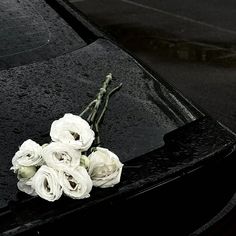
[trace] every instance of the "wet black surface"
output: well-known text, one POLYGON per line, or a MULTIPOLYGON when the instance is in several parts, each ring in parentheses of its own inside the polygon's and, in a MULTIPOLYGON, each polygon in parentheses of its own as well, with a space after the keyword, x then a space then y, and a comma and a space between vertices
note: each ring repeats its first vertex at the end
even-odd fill
POLYGON ((73 31, 71 27, 62 20, 55 11, 46 4, 44 0, 32 0, 28 1, 16 0, 4 0, 0 2, 0 26, 1 24, 0 33, 0 69, 5 69, 11 67, 27 64, 48 59, 77 49, 87 45, 81 37, 73 31))
POLYGON ((117 227, 117 232, 121 233, 128 228, 134 230, 131 232, 137 232, 141 229, 146 229, 146 233, 154 231, 160 235, 187 235, 207 220, 211 218, 212 214, 216 214, 230 197, 234 188, 225 186, 225 182, 235 177, 235 158, 224 158, 231 153, 236 140, 234 135, 230 133, 209 117, 203 117, 165 135, 165 146, 126 162, 123 172, 121 183, 113 188, 104 189, 94 188, 89 199, 77 201, 63 197, 54 203, 47 202, 37 197, 26 197, 22 193, 18 195, 18 201, 11 201, 6 209, 2 211, 0 231, 5 231, 6 235, 28 232, 26 235, 46 235, 50 232, 58 233, 66 230, 72 225, 79 221, 86 229, 93 224, 92 232, 96 232, 104 223, 111 225, 119 223, 123 227, 117 227), (224 173, 222 167, 227 167, 228 172, 224 173), (199 179, 199 171, 203 177, 199 179), (212 202, 212 198, 218 199, 212 202))
MULTIPOLYGON (((81 38, 63 20, 58 18, 57 14, 45 5, 41 13, 35 16, 27 1, 23 1, 26 5, 25 12, 35 17, 42 27, 43 22, 39 15, 49 11, 48 15, 43 15, 44 20, 48 19, 49 27, 55 27, 55 41, 43 44, 49 35, 45 28, 39 33, 36 29, 32 42, 34 47, 37 43, 42 56, 36 57, 37 50, 27 50, 32 44, 17 45, 16 37, 9 37, 11 47, 6 49, 11 52, 22 47, 19 54, 33 55, 28 57, 14 60, 16 55, 9 55, 2 51, 4 60, 10 58, 2 68, 12 67, 16 65, 24 65, 17 67, 0 71, 1 106, 0 117, 1 121, 0 150, 1 161, 0 170, 0 231, 9 230, 6 234, 14 234, 33 229, 35 234, 40 234, 36 227, 41 227, 48 232, 47 227, 55 228, 53 222, 57 223, 55 230, 60 231, 60 221, 70 225, 78 219, 75 215, 82 219, 84 215, 90 216, 98 211, 104 211, 104 217, 111 210, 125 210, 130 209, 130 213, 138 206, 136 200, 126 201, 148 195, 142 193, 148 192, 153 198, 147 205, 151 208, 153 203, 157 209, 162 209, 158 216, 163 223, 163 229, 169 218, 171 227, 165 232, 188 233, 212 217, 225 203, 230 198, 233 188, 227 188, 222 184, 219 189, 214 183, 214 191, 206 197, 202 196, 202 184, 197 191, 187 180, 188 187, 192 186, 195 191, 192 195, 181 186, 177 189, 176 180, 195 173, 200 169, 207 168, 212 171, 212 164, 221 167, 230 158, 226 158, 233 150, 236 142, 235 135, 209 117, 205 116, 163 81, 155 78, 131 57, 123 51, 105 39, 99 39, 87 46, 84 39, 85 35, 81 38), (74 201, 64 197, 54 204, 48 203, 39 198, 31 198, 23 193, 19 193, 16 186, 16 176, 9 171, 11 164, 11 159, 20 144, 26 139, 30 138, 42 144, 50 140, 48 134, 52 121, 61 117, 65 113, 78 114, 95 95, 103 79, 111 71, 114 77, 113 86, 123 82, 123 87, 112 99, 101 129, 102 144, 115 152, 125 164, 121 183, 115 188, 105 191, 93 190, 91 198, 83 201, 74 201), (178 212, 170 219, 165 212, 165 207, 172 206, 181 211, 174 202, 170 204, 161 190, 160 186, 169 186, 168 182, 173 182, 171 198, 177 192, 182 205, 189 205, 189 209, 184 216, 175 221, 178 212), (192 220, 187 214, 204 211, 207 206, 208 211, 200 218, 196 215, 192 220), (218 198, 217 204, 213 204, 211 198, 215 193, 218 198), (60 27, 63 27, 63 34, 56 36, 60 27), (193 199, 197 200, 198 206, 190 204, 193 199), (189 202, 185 197, 186 193, 191 195, 189 202), (153 189, 157 189, 160 192, 155 195, 153 189), (124 208, 120 208, 118 203, 123 203, 124 208), (156 205, 156 196, 160 197, 156 205), (222 188, 225 194, 220 195, 222 188), (69 220, 65 222, 66 214, 69 220), (184 227, 187 221, 188 227, 184 227), (52 16, 51 21, 47 18, 52 16)), ((177 43, 174 50, 180 53, 169 55, 173 50, 168 51, 169 45, 165 39, 159 46, 163 49, 158 57, 175 65, 180 59, 181 63, 191 60, 186 57, 189 51, 177 43)), ((125 4, 133 7, 122 9, 129 12, 136 7, 150 11, 150 7, 142 7, 132 1, 110 1, 125 4)), ((133 36, 127 32, 128 46, 133 45, 137 53, 139 41, 135 42, 133 36)), ((28 37, 27 31, 19 31, 17 26, 12 35, 20 35, 19 39, 28 37)), ((207 62, 200 57, 195 56, 191 63, 207 62)), ((178 31, 164 34, 173 40, 175 33, 179 38, 178 31)), ((207 173, 203 176, 210 180, 206 182, 204 186, 211 186, 212 180, 207 173)), ((119 38, 120 32, 109 26, 115 37, 119 38)), ((140 218, 128 213, 126 219, 134 217, 140 223, 140 218)), ((76 1, 90 6, 91 1, 76 1)), ((212 65, 217 66, 216 61, 208 62, 207 66, 212 65)), ((232 177, 232 169, 224 180, 232 177)), ((127 22, 121 27, 121 32, 126 29, 127 22)), ((102 5, 107 1, 93 2, 102 5)), ((198 184, 205 179, 198 179, 198 184)), ((24 3, 19 0, 13 3, 24 3)), ((35 0, 32 3, 43 3, 35 0)), ((125 16, 117 20, 125 20, 125 16)), ((201 25, 209 28, 209 24, 201 25)), ((108 6, 104 11, 110 11, 108 6)), ((30 28, 27 22, 25 28, 30 28)), ((137 27, 137 37, 140 32, 137 27)), ((174 70, 170 72, 175 74, 174 70)))
POLYGON ((0 84, 2 89, 1 98, 1 110, 0 115, 2 131, 0 135, 1 150, 0 181, 0 189, 1 193, 0 207, 4 206, 10 199, 15 199, 17 191, 15 175, 9 171, 11 160, 18 148, 26 139, 30 138, 42 145, 50 141, 49 134, 51 123, 66 113, 79 114, 94 97, 107 74, 112 71, 114 78, 113 87, 123 81, 122 90, 112 100, 112 104, 108 110, 104 121, 105 125, 101 127, 101 135, 102 144, 115 152, 123 162, 129 160, 160 147, 164 144, 163 137, 166 133, 200 117, 198 111, 182 110, 181 103, 172 91, 168 89, 142 70, 131 57, 118 48, 103 40, 99 40, 94 43, 81 49, 45 62, 28 65, 0 71, 0 84))
POLYGON ((191 100, 202 107, 207 112, 236 132, 236 78, 236 65, 235 48, 236 32, 235 23, 236 9, 234 0, 195 1, 193 0, 179 1, 121 0, 88 0, 80 1, 72 0, 71 2, 89 17, 89 19, 95 23, 108 33, 117 41, 148 65, 166 80, 172 84, 191 100))

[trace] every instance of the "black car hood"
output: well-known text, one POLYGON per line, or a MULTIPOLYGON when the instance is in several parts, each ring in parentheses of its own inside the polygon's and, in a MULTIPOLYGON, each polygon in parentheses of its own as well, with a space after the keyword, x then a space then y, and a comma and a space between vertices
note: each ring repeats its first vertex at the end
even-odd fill
POLYGON ((0 205, 4 206, 9 200, 16 199, 17 191, 15 175, 10 172, 11 160, 20 145, 29 138, 42 144, 50 142, 49 132, 52 121, 59 118, 66 113, 79 114, 94 97, 106 75, 111 72, 114 78, 112 82, 114 86, 122 82, 123 86, 120 92, 113 97, 101 128, 101 136, 102 144, 117 153, 120 159, 124 162, 163 146, 163 138, 165 134, 195 119, 200 114, 190 110, 178 100, 175 94, 154 78, 137 63, 132 57, 111 43, 106 40, 100 39, 86 47, 56 58, 43 62, 22 66, 0 71, 0 83, 2 91, 0 95, 1 105, 0 119, 1 123, 0 146, 1 144, 0 186, 1 196, 0 205))
MULTIPOLYGON (((114 198, 121 200, 172 180, 208 163, 223 159, 234 151, 236 139, 234 134, 198 110, 179 93, 157 76, 150 72, 126 52, 107 39, 100 37, 91 44, 81 38, 75 31, 41 0, 35 0, 30 3, 24 0, 25 4, 36 4, 44 15, 44 21, 50 15, 56 17, 49 23, 52 40, 40 48, 22 51, 15 55, 7 54, 1 58, 0 63, 1 68, 0 75, 0 101, 1 105, 0 116, 0 164, 0 219, 2 224, 0 230, 14 234, 43 224, 77 211, 91 208, 101 202, 113 202, 114 198), (15 174, 10 171, 11 160, 20 145, 27 139, 32 139, 40 144, 50 142, 49 130, 52 122, 67 113, 79 114, 94 97, 107 73, 112 73, 114 78, 112 82, 114 86, 123 83, 122 89, 111 98, 110 104, 100 129, 102 145, 116 153, 124 164, 121 183, 114 188, 101 191, 96 189, 91 192, 91 198, 79 201, 63 198, 54 203, 49 203, 37 197, 31 197, 19 192, 16 185, 17 181, 15 174), (56 22, 61 23, 54 30, 56 22)), ((42 40, 47 39, 47 31, 42 31, 42 40)), ((31 14, 32 8, 27 8, 25 13, 31 14)), ((39 24, 44 24, 40 19, 39 24)), ((11 47, 15 46, 13 41, 11 47)))

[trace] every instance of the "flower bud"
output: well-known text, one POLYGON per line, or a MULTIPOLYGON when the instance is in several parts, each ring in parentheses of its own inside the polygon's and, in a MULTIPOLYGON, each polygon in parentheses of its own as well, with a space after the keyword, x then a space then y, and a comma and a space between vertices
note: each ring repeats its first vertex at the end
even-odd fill
POLYGON ((18 173, 18 178, 21 178, 19 179, 23 178, 28 179, 35 175, 35 174, 37 170, 35 166, 23 166, 19 168, 18 173))
POLYGON ((80 165, 84 167, 84 168, 88 170, 90 162, 89 158, 87 156, 83 155, 82 155, 80 159, 80 165))

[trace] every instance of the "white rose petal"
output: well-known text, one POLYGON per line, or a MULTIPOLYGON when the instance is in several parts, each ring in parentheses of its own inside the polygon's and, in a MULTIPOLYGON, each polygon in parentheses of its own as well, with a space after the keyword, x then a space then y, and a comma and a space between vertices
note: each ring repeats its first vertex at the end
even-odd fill
POLYGON ((40 145, 33 141, 29 139, 28 139, 20 146, 19 151, 17 151, 12 160, 12 165, 14 166, 10 169, 14 169, 12 170, 16 171, 22 166, 39 166, 42 164, 43 160, 41 154, 42 148, 40 145))
POLYGON ((87 198, 90 196, 90 192, 92 188, 92 183, 91 179, 86 170, 84 167, 79 166, 75 169, 66 167, 64 171, 60 171, 59 176, 59 180, 63 190, 66 195, 74 199, 80 199, 87 198))
POLYGON ((80 162, 81 152, 72 148, 71 146, 61 143, 56 142, 52 142, 44 148, 42 152, 42 156, 47 165, 57 170, 59 170, 63 169, 65 165, 69 166, 70 167, 76 167, 80 165, 80 162))
POLYGON ((41 166, 33 177, 32 180, 32 185, 35 190, 35 191, 40 197, 44 199, 52 202, 59 199, 61 197, 62 193, 62 189, 58 181, 58 172, 50 167, 44 165, 42 166, 41 166))
POLYGON ((28 194, 32 196, 36 196, 37 195, 33 187, 32 186, 32 180, 26 180, 20 179, 22 180, 18 181, 17 186, 19 190, 28 194))
POLYGON ((103 188, 112 187, 116 184, 120 182, 121 174, 123 166, 124 165, 120 162, 118 157, 112 152, 107 149, 103 148, 97 147, 97 150, 91 153, 88 157, 90 161, 89 166, 89 170, 88 172, 92 180, 95 187, 99 187, 103 188))
POLYGON ((85 151, 89 149, 93 142, 95 136, 94 132, 90 127, 90 126, 87 121, 86 121, 79 116, 78 116, 71 114, 65 114, 64 117, 60 118, 60 119, 53 122, 51 127, 50 134, 52 140, 56 142, 60 142, 71 145, 75 149, 79 149, 83 151, 85 151))

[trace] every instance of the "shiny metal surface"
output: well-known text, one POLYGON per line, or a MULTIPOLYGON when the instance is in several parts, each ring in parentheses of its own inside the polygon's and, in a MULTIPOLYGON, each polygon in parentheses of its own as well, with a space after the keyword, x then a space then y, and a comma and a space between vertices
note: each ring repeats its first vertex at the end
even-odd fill
POLYGON ((89 17, 89 19, 108 33, 117 41, 148 65, 162 77, 183 93, 189 99, 199 105, 208 113, 235 131, 236 131, 236 56, 235 51, 236 29, 235 24, 236 8, 234 0, 229 0, 223 1, 219 0, 209 1, 202 0, 198 1, 191 0, 177 1, 166 0, 166 1, 159 0, 155 1, 149 0, 89 0, 79 1, 73 0, 73 5, 89 17))

